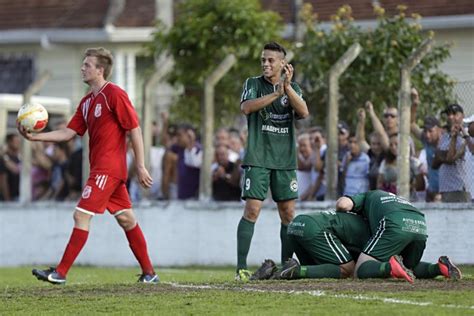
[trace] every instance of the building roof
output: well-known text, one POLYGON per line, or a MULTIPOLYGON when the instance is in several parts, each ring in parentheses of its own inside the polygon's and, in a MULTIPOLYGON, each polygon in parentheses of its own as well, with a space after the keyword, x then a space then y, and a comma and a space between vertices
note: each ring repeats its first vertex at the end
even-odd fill
MULTIPOLYGON (((124 8, 113 21, 114 27, 150 27, 154 25, 156 0, 23 0, 0 0, 0 30, 29 29, 33 28, 48 29, 90 28, 95 29, 104 27, 108 12, 111 3, 125 3, 124 8)), ((374 19, 373 4, 378 3, 390 14, 397 12, 396 8, 400 3, 408 6, 407 14, 415 12, 424 17, 435 17, 474 14, 474 1, 470 0, 355 0, 303 0, 303 2, 312 4, 321 21, 328 21, 341 5, 347 4, 352 7, 354 18, 358 20, 374 19)), ((287 23, 294 23, 294 1, 288 0, 261 0, 264 9, 273 10, 279 13, 287 23)))
MULTIPOLYGON (((157 14, 166 14, 168 10, 164 7, 162 11, 156 9, 156 4, 164 2, 155 0, 0 0, 0 44, 39 43, 46 46, 50 43, 105 42, 145 42, 150 40, 157 14)), ((433 29, 456 28, 474 28, 474 0, 404 0, 346 0, 342 1, 334 0, 302 0, 302 2, 312 3, 314 10, 318 15, 323 27, 330 27, 329 19, 342 5, 347 4, 352 7, 354 17, 359 25, 365 27, 371 27, 375 22, 373 11, 373 4, 377 3, 386 9, 387 14, 392 14, 397 12, 396 6, 402 3, 408 5, 407 15, 417 12, 424 17, 421 22, 424 28, 433 29)), ((296 0, 260 0, 264 9, 278 12, 284 19, 286 25, 284 37, 293 35, 296 0)), ((177 4, 169 0, 169 4, 177 4)))
POLYGON ((17 0, 13 1, 9 0, 0 0, 0 30, 29 29, 62 29, 85 28, 97 29, 105 26, 110 3, 125 3, 122 11, 118 13, 112 24, 117 27, 148 27, 153 26, 155 17, 155 0, 130 0, 126 1, 120 0, 41 0, 17 0))
MULTIPOLYGON (((424 17, 436 17, 474 14, 474 1, 470 0, 377 0, 345 0, 341 1, 335 0, 303 0, 304 3, 312 3, 314 12, 318 13, 318 17, 320 21, 326 21, 330 20, 331 15, 335 14, 338 8, 346 4, 351 6, 353 13, 353 17, 357 20, 365 20, 374 19, 373 8, 373 4, 378 4, 386 10, 387 14, 393 14, 398 12, 397 6, 404 3, 408 8, 406 14, 417 13, 424 17)), ((279 13, 287 23, 294 23, 294 1, 270 0, 261 0, 264 9, 273 10, 279 13)))

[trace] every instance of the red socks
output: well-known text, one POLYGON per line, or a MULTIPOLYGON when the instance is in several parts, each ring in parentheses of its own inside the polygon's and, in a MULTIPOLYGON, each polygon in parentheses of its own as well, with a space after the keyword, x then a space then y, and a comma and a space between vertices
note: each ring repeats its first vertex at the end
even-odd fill
MULTIPOLYGON (((61 260, 56 270, 61 276, 66 277, 67 273, 85 244, 87 240, 89 232, 78 228, 74 228, 61 260)), ((146 240, 138 224, 132 229, 125 232, 131 249, 139 263, 144 274, 154 275, 155 273, 148 254, 146 240)))
POLYGON ((87 231, 76 228, 74 228, 71 235, 70 239, 67 245, 62 258, 59 264, 56 269, 56 270, 61 276, 66 277, 68 271, 72 265, 85 244, 87 240, 89 232, 87 231))
POLYGON ((131 249, 139 263, 144 274, 154 275, 155 273, 148 254, 146 241, 142 231, 138 223, 134 228, 130 230, 125 232, 131 249))

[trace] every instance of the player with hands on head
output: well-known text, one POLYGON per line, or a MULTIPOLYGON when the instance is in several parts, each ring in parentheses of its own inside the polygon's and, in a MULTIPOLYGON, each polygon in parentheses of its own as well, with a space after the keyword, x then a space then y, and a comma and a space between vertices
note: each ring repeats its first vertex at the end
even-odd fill
POLYGON ((277 204, 281 221, 280 236, 282 247, 282 263, 293 255, 288 244, 287 226, 294 217, 295 209, 295 200, 298 196, 296 173, 297 163, 296 154, 295 119, 307 117, 309 113, 306 103, 302 97, 302 92, 298 84, 292 81, 294 73, 294 67, 286 62, 286 50, 278 43, 272 42, 264 45, 261 57, 262 76, 250 77, 245 81, 241 100, 241 112, 247 116, 248 128, 248 140, 244 158, 242 164, 244 168, 242 196, 245 201, 244 213, 237 228, 237 266, 236 280, 247 281, 251 275, 247 268, 247 258, 256 222, 270 185, 273 199, 277 204))
POLYGON ((145 283, 157 283, 159 279, 154 270, 149 257, 145 238, 141 229, 137 222, 125 184, 127 177, 126 154, 126 136, 129 132, 135 156, 135 166, 139 183, 145 188, 150 188, 153 181, 144 163, 144 150, 141 130, 136 112, 125 91, 107 80, 112 68, 113 62, 112 54, 104 48, 89 48, 85 52, 81 69, 82 81, 90 86, 90 91, 80 102, 74 115, 69 122, 67 126, 47 133, 31 134, 19 125, 18 130, 27 140, 34 141, 63 142, 71 139, 77 135, 83 136, 87 130, 89 134, 90 162, 90 175, 83 189, 81 198, 77 205, 73 216, 74 220, 74 227, 60 263, 55 267, 45 270, 33 269, 33 273, 38 279, 55 284, 64 284, 69 270, 85 244, 88 238, 91 220, 94 215, 104 213, 106 209, 115 217, 118 223, 123 229, 128 240, 130 248, 141 266, 142 273, 138 281, 145 283))

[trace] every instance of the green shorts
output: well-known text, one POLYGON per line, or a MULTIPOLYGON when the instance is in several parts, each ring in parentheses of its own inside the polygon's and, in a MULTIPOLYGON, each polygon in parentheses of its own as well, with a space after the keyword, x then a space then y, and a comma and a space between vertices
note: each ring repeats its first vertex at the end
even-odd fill
POLYGON ((321 228, 314 220, 306 216, 297 216, 288 226, 287 234, 288 234, 290 244, 302 265, 311 265, 326 264, 326 263, 338 265, 344 264, 353 260, 352 256, 337 236, 331 233, 330 230, 321 228))
POLYGON ((423 215, 415 212, 405 211, 400 211, 388 214, 380 220, 378 227, 363 249, 363 253, 373 257, 380 261, 384 262, 388 261, 391 256, 396 255, 402 255, 404 264, 409 268, 414 268, 420 261, 426 245, 427 235, 427 229, 425 219, 423 215))
POLYGON ((267 196, 268 189, 270 186, 273 200, 277 202, 296 199, 298 198, 298 187, 296 175, 296 170, 283 170, 269 169, 261 167, 249 166, 244 166, 244 173, 242 185, 242 199, 246 199, 249 198, 263 201, 267 196))

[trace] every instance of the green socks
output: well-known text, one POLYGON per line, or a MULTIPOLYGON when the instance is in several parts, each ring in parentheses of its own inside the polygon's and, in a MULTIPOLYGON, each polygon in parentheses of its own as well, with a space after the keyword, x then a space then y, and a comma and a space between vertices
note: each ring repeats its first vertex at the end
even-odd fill
POLYGON ((440 270, 438 264, 433 264, 425 262, 421 262, 413 269, 414 275, 415 273, 416 278, 424 279, 433 278, 437 276, 442 275, 440 270))
POLYGON ((281 261, 282 265, 290 258, 293 256, 293 250, 287 234, 287 230, 288 226, 283 224, 281 224, 280 234, 281 246, 281 261))
POLYGON ((389 263, 387 262, 380 262, 371 260, 365 262, 361 265, 356 273, 357 273, 358 278, 362 279, 369 278, 385 278, 390 276, 391 268, 389 263))
POLYGON ((320 264, 322 265, 301 266, 299 273, 299 278, 313 278, 317 279, 322 278, 340 278, 340 268, 338 265, 330 264, 320 264))
POLYGON ((253 236, 255 223, 249 221, 242 217, 238 225, 237 232, 237 269, 247 269, 247 257, 250 247, 251 241, 253 236))
MULTIPOLYGON (((364 279, 365 278, 384 278, 390 276, 391 269, 390 268, 390 264, 387 262, 382 263, 377 261, 367 261, 362 264, 359 268, 357 272, 358 278, 364 279)), ((424 279, 433 278, 441 274, 438 264, 432 264, 425 262, 421 262, 412 270, 417 278, 424 279)))

